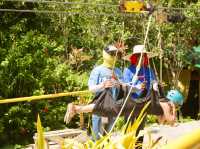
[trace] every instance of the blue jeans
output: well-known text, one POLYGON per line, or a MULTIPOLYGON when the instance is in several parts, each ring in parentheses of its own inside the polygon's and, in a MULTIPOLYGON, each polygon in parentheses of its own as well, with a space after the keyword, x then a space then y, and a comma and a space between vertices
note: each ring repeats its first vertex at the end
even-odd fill
MULTIPOLYGON (((99 133, 100 134, 104 135, 101 133, 101 130, 102 124, 101 117, 97 115, 95 115, 93 113, 92 118, 92 131, 94 132, 92 132, 94 136, 93 137, 94 140, 98 140, 100 137, 99 133)), ((106 128, 105 129, 108 133, 111 129, 115 120, 115 117, 110 117, 112 118, 108 118, 108 124, 106 128)))

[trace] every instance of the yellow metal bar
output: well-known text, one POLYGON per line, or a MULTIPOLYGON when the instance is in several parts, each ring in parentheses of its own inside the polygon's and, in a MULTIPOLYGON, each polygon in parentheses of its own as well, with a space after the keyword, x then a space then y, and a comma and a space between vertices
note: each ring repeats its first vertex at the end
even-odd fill
POLYGON ((81 96, 86 95, 92 93, 88 90, 84 90, 86 91, 81 91, 69 92, 63 93, 51 94, 45 95, 35 96, 25 97, 13 98, 0 100, 0 104, 11 103, 17 102, 30 101, 36 100, 47 99, 60 97, 69 96, 81 96))
POLYGON ((166 145, 161 148, 162 149, 189 149, 193 148, 198 145, 200 144, 200 128, 199 128, 195 130, 189 134, 186 135, 181 137, 166 145))
MULTIPOLYGON (((80 128, 83 129, 84 129, 84 114, 82 113, 79 114, 80 120, 80 128)), ((82 97, 80 97, 79 102, 80 104, 84 104, 85 102, 84 103, 84 98, 82 97)))

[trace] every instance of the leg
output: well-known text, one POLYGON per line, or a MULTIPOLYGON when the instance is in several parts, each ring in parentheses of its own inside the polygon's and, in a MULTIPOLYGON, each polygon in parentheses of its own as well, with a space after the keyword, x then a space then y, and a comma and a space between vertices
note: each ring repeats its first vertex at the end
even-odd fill
POLYGON ((151 114, 158 115, 158 119, 159 123, 164 123, 166 121, 171 124, 173 124, 174 123, 176 118, 175 105, 167 99, 165 98, 160 98, 159 100, 158 96, 159 98, 158 92, 153 90, 152 93, 152 98, 153 96, 152 101, 151 114))
POLYGON ((94 140, 98 140, 100 137, 100 135, 98 135, 102 132, 100 131, 101 129, 101 117, 96 115, 92 115, 92 132, 93 138, 94 140))
POLYGON ((107 130, 105 131, 109 133, 116 119, 116 117, 108 117, 108 123, 105 130, 107 130))
POLYGON ((67 111, 64 118, 64 122, 66 122, 66 124, 69 123, 74 116, 79 113, 87 113, 92 112, 92 111, 94 108, 95 104, 91 104, 82 106, 78 105, 73 105, 75 104, 72 103, 68 104, 68 106, 67 111))
POLYGON ((95 104, 91 104, 82 106, 76 105, 74 106, 76 113, 89 113, 93 111, 95 104))
POLYGON ((171 102, 160 102, 160 104, 162 108, 164 114, 158 117, 158 119, 160 123, 164 123, 165 121, 171 124, 173 124, 175 122, 176 118, 175 105, 171 102))

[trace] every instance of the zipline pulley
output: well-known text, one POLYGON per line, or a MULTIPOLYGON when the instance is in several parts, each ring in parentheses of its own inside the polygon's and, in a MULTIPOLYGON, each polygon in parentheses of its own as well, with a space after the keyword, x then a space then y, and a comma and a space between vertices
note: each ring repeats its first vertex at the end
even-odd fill
POLYGON ((153 6, 149 3, 147 3, 147 4, 142 1, 137 0, 131 1, 122 0, 120 3, 119 8, 121 12, 126 12, 131 13, 135 12, 138 13, 147 12, 151 13, 153 10, 153 6))

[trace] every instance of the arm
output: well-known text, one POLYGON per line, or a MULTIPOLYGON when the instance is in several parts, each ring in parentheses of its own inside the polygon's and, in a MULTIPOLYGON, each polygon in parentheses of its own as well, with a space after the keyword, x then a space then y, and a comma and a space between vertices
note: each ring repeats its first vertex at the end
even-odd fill
POLYGON ((102 88, 103 90, 103 85, 102 84, 98 84, 99 80, 99 76, 100 74, 98 70, 96 69, 98 68, 94 68, 91 73, 89 78, 88 83, 89 90, 93 92, 94 93, 100 91, 102 88))
POLYGON ((113 82, 111 80, 107 80, 103 82, 99 83, 100 69, 99 71, 96 67, 95 69, 93 69, 90 75, 89 81, 88 82, 89 90, 93 92, 94 93, 99 92, 104 90, 102 89, 108 88, 113 86, 113 82))
POLYGON ((132 86, 132 92, 135 92, 145 88, 146 86, 146 84, 142 83, 137 85, 133 85, 132 82, 132 78, 134 75, 131 71, 130 69, 126 68, 125 69, 123 75, 124 85, 127 85, 130 90, 131 86, 132 86))
POLYGON ((111 80, 107 80, 97 85, 93 85, 89 87, 89 90, 94 93, 101 91, 106 88, 112 87, 113 86, 113 82, 111 80))
POLYGON ((123 75, 123 79, 124 83, 129 84, 131 83, 133 74, 132 73, 128 68, 125 68, 124 71, 123 75))
POLYGON ((150 74, 150 81, 152 82, 153 90, 157 92, 159 91, 158 84, 158 80, 157 82, 155 74, 153 70, 149 68, 150 74))
POLYGON ((163 97, 165 97, 164 92, 164 90, 161 84, 157 82, 159 81, 157 80, 155 74, 153 70, 149 71, 151 72, 151 79, 150 77, 151 81, 153 81, 152 85, 153 83, 153 90, 157 92, 158 92, 159 97, 164 98, 162 99, 166 99, 163 97))

